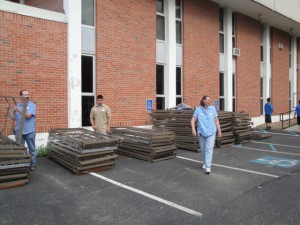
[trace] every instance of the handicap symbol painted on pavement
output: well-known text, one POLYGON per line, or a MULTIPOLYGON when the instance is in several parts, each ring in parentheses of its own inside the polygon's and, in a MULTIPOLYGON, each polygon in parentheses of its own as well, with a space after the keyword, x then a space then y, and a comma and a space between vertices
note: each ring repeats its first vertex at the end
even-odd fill
POLYGON ((272 166, 274 166, 286 168, 291 168, 295 166, 300 164, 300 160, 291 159, 287 158, 273 157, 269 156, 265 156, 263 157, 255 160, 251 160, 250 162, 255 163, 272 166))

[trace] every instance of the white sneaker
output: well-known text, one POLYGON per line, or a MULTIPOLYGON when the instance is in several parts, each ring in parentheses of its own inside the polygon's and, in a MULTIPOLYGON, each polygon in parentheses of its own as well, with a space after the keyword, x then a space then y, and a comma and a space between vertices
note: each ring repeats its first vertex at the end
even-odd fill
POLYGON ((211 173, 211 169, 210 168, 206 168, 205 170, 206 174, 210 174, 211 173))
POLYGON ((206 169, 205 163, 204 165, 203 163, 202 169, 206 169))

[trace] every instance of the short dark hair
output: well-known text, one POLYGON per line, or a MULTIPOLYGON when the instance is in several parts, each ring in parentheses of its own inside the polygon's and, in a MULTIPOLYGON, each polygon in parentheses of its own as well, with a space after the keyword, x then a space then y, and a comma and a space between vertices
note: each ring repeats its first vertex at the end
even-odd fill
POLYGON ((103 99, 103 96, 102 95, 98 95, 97 97, 97 101, 99 99, 103 99))
POLYGON ((271 98, 269 98, 271 97, 267 98, 267 102, 270 102, 271 98))
POLYGON ((21 90, 19 93, 20 97, 21 96, 23 95, 23 91, 27 91, 25 90, 21 90))

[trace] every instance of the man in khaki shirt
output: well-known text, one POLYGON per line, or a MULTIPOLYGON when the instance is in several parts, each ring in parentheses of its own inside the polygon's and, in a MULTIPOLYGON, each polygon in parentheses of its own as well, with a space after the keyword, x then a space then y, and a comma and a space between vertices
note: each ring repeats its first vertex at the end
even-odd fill
POLYGON ((98 95, 97 98, 96 105, 91 109, 90 118, 90 122, 95 132, 99 132, 106 133, 110 131, 111 119, 111 112, 110 108, 106 105, 104 104, 104 100, 102 95, 98 95))

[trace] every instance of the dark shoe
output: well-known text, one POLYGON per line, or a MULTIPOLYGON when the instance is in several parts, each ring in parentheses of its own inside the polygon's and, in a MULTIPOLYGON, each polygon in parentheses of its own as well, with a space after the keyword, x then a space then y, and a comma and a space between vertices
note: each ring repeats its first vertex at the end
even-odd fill
POLYGON ((32 165, 30 169, 30 171, 35 171, 36 170, 36 166, 34 165, 32 165))

